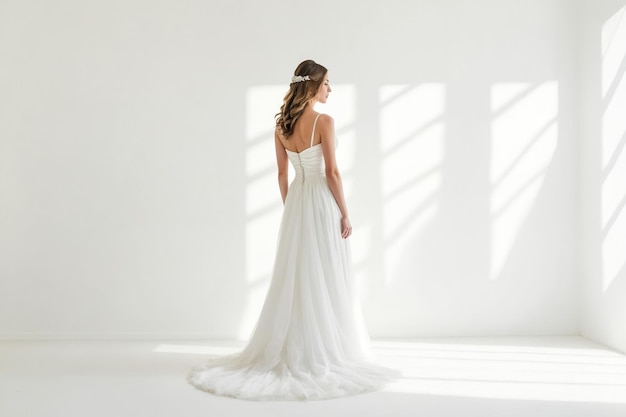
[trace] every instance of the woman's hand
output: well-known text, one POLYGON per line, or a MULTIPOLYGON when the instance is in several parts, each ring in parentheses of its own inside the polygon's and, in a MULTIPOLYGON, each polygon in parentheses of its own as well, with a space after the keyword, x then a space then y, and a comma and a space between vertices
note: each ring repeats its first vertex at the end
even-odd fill
POLYGON ((341 220, 341 235, 344 239, 349 237, 352 233, 352 227, 350 221, 348 217, 342 217, 341 220))

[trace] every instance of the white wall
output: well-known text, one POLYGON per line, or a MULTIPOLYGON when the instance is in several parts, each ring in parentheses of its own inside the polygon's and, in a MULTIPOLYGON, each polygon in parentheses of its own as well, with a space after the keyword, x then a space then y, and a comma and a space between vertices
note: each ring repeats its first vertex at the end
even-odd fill
POLYGON ((581 3, 580 71, 581 85, 580 97, 581 131, 581 250, 583 289, 581 333, 588 337, 626 352, 626 150, 626 19, 626 1, 604 0, 600 1, 585 1, 581 3))
POLYGON ((352 242, 367 322, 373 336, 568 334, 578 332, 577 212, 577 4, 566 0, 466 1, 303 2, 183 1, 175 3, 131 0, 96 3, 66 0, 55 2, 0 2, 0 277, 0 334, 6 337, 247 336, 260 307, 270 271, 280 209, 271 144, 272 120, 296 63, 310 57, 328 66, 335 91, 326 110, 337 119, 341 156, 355 230, 352 242))

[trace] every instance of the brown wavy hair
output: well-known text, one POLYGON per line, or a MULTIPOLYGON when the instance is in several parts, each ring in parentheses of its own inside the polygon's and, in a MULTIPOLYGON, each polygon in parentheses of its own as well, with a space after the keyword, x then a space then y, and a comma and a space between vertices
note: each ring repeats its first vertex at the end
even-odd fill
POLYGON ((322 82, 328 70, 323 66, 312 60, 305 60, 298 65, 294 72, 294 76, 309 76, 311 80, 300 82, 291 83, 288 91, 284 98, 282 106, 280 108, 280 112, 276 114, 276 125, 285 138, 289 138, 293 133, 297 122, 303 113, 305 108, 308 103, 317 93, 322 82))

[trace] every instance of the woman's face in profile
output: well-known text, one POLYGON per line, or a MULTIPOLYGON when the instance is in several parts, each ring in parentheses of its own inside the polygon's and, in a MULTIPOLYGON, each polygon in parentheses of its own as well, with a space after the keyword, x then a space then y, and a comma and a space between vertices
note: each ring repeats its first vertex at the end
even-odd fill
POLYGON ((321 103, 326 103, 326 102, 328 98, 329 94, 332 90, 330 86, 328 75, 328 73, 327 72, 324 76, 323 82, 320 85, 320 86, 316 95, 316 101, 320 102, 321 103))

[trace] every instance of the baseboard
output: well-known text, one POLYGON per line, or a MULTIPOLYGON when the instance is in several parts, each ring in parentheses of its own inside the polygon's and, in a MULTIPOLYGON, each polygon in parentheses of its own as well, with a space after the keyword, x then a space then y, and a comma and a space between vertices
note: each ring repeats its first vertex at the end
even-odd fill
MULTIPOLYGON (((103 341, 109 340, 114 341, 118 340, 123 341, 182 341, 187 340, 191 341, 200 340, 245 340, 236 335, 230 334, 203 332, 0 332, 0 341, 88 341, 92 340, 103 341)), ((498 335, 462 336, 438 335, 404 336, 391 337, 387 336, 371 336, 371 340, 431 340, 462 339, 501 338, 539 338, 562 337, 586 337, 579 334, 564 333, 559 334, 498 335)))
POLYGON ((238 340, 236 336, 232 335, 213 333, 161 333, 139 332, 14 332, 0 332, 0 340, 5 341, 46 341, 85 340, 83 341, 97 340, 101 341, 108 340, 114 341, 116 340, 125 341, 134 340, 138 341, 145 340, 157 340, 161 341, 172 340, 238 340))

